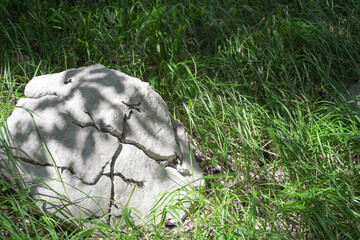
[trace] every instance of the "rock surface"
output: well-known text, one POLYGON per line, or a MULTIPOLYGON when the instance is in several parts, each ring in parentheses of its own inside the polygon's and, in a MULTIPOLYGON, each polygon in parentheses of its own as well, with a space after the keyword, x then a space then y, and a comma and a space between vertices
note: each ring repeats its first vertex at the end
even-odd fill
MULTIPOLYGON (((63 212, 54 214, 63 219, 63 215, 86 218, 97 220, 109 215, 108 221, 115 225, 125 206, 139 210, 133 217, 136 222, 149 213, 160 194, 177 189, 194 180, 201 178, 202 172, 190 150, 184 128, 170 117, 166 104, 158 94, 146 83, 117 71, 108 69, 101 65, 94 65, 88 67, 73 69, 59 73, 34 77, 25 88, 25 98, 20 99, 14 111, 7 121, 6 141, 15 160, 7 159, 4 148, 0 149, 0 166, 3 175, 8 177, 26 174, 22 179, 23 186, 31 184, 30 193, 33 198, 43 200, 42 207, 49 212, 54 212, 61 208, 63 212)), ((199 181, 191 184, 197 188, 199 181)))
POLYGON ((348 90, 349 93, 351 97, 353 97, 357 99, 357 105, 360 105, 360 81, 357 82, 349 87, 348 90))

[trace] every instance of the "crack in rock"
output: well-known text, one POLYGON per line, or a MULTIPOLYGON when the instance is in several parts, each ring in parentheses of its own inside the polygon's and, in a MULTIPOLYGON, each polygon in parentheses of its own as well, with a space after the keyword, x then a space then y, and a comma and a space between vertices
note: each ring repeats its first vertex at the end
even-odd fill
POLYGON ((124 174, 118 173, 120 172, 115 173, 114 167, 117 159, 121 152, 123 148, 122 144, 120 143, 119 142, 119 146, 115 152, 112 158, 110 166, 110 172, 108 173, 104 173, 103 175, 110 177, 110 178, 113 183, 114 177, 115 176, 120 177, 122 180, 130 185, 135 184, 139 186, 140 188, 144 187, 144 185, 145 181, 138 181, 131 178, 128 178, 123 175, 124 174))
POLYGON ((123 119, 123 121, 124 123, 131 118, 131 116, 133 113, 132 109, 129 108, 130 110, 128 114, 125 113, 123 119))
POLYGON ((126 178, 123 174, 119 173, 106 173, 103 175, 111 177, 115 176, 119 177, 125 182, 130 185, 133 185, 134 184, 140 187, 141 188, 145 187, 144 186, 145 181, 138 181, 131 178, 126 178))
POLYGON ((72 123, 82 128, 89 127, 91 126, 92 127, 96 128, 98 131, 98 129, 94 123, 83 123, 78 121, 74 119, 72 119, 72 123))
POLYGON ((141 112, 139 108, 140 104, 141 101, 135 104, 126 103, 123 101, 121 102, 129 108, 127 109, 133 109, 139 112, 141 112))
POLYGON ((50 96, 55 97, 59 97, 57 98, 63 97, 58 94, 59 93, 53 92, 47 92, 49 93, 45 93, 41 94, 38 96, 37 97, 27 96, 27 98, 32 99, 40 99, 48 96, 52 97, 50 96))
MULTIPOLYGON (((89 117, 92 122, 85 122, 85 123, 78 121, 73 118, 72 122, 76 125, 83 128, 86 127, 93 127, 99 131, 105 133, 107 133, 119 139, 120 142, 124 144, 129 144, 134 146, 145 153, 149 158, 151 158, 156 161, 160 164, 161 162, 161 166, 165 166, 165 167, 174 162, 174 161, 177 157, 175 152, 175 157, 163 157, 153 152, 146 149, 146 147, 137 142, 129 140, 127 140, 122 137, 122 133, 120 133, 113 128, 113 127, 109 126, 109 129, 102 128, 97 125, 88 111, 84 111, 89 117)), ((130 110, 130 113, 128 117, 125 113, 124 116, 124 122, 128 119, 130 119, 131 114, 133 114, 132 110, 130 110)))
POLYGON ((120 154, 122 150, 123 146, 119 143, 119 145, 112 157, 110 165, 110 173, 108 174, 105 173, 109 178, 110 176, 111 186, 110 200, 108 214, 109 212, 109 221, 110 223, 111 215, 111 208, 115 202, 114 196, 115 196, 114 176, 114 168, 116 160, 120 154))
MULTIPOLYGON (((185 159, 187 159, 187 156, 184 156, 184 152, 186 151, 180 139, 179 138, 179 134, 181 135, 178 130, 180 128, 184 129, 183 125, 172 118, 171 119, 171 123, 174 133, 176 143, 180 152, 176 152, 176 158, 175 163, 170 165, 170 167, 172 167, 176 169, 181 175, 185 177, 189 176, 193 175, 192 174, 188 168, 186 167, 188 166, 183 166, 184 160, 185 159)), ((188 147, 189 154, 190 156, 190 151, 191 151, 190 147, 188 147)))
MULTIPOLYGON (((150 151, 146 151, 144 146, 141 146, 143 145, 136 143, 138 142, 127 141, 119 137, 120 134, 115 134, 114 132, 110 131, 107 129, 102 129, 97 126, 94 122, 89 123, 91 122, 83 123, 78 121, 74 119, 72 119, 72 123, 82 128, 89 127, 93 127, 97 130, 104 133, 107 133, 114 137, 118 138, 119 141, 124 144, 129 144, 134 146, 145 153, 145 155, 152 159, 153 159, 158 162, 166 162, 170 163, 170 161, 168 161, 168 158, 154 158, 154 155, 157 155, 150 151)), ((160 164, 163 166, 164 164, 165 163, 160 164)))
POLYGON ((27 163, 37 166, 48 167, 56 167, 56 168, 61 170, 62 173, 65 170, 69 171, 71 174, 75 174, 72 168, 63 166, 57 166, 50 163, 40 163, 32 159, 27 158, 23 157, 17 156, 13 154, 12 156, 15 158, 27 163))
POLYGON ((74 168, 63 166, 57 166, 50 163, 40 163, 32 159, 22 157, 13 155, 14 157, 15 158, 35 166, 48 167, 56 167, 62 173, 66 170, 68 171, 84 184, 89 185, 96 185, 101 177, 107 174, 104 174, 104 171, 106 167, 108 164, 108 162, 103 166, 101 171, 98 174, 93 181, 87 181, 77 176, 73 169, 74 168))
POLYGON ((119 173, 115 173, 115 171, 114 167, 117 159, 121 152, 123 148, 122 144, 120 142, 119 145, 112 158, 110 165, 110 171, 109 173, 105 173, 102 175, 109 177, 111 182, 111 187, 110 200, 108 213, 109 215, 108 221, 110 222, 111 220, 111 207, 113 206, 117 208, 119 207, 114 203, 116 202, 115 197, 115 191, 114 178, 115 176, 119 177, 126 183, 130 185, 131 185, 135 184, 141 188, 145 187, 144 186, 145 181, 138 181, 131 178, 126 178, 123 174, 119 173))
POLYGON ((146 147, 139 143, 134 141, 123 139, 119 139, 121 143, 125 144, 129 144, 134 146, 145 153, 145 155, 154 160, 157 162, 161 162, 166 161, 170 163, 173 162, 174 159, 176 159, 176 157, 171 157, 171 158, 164 156, 160 156, 157 154, 151 151, 146 149, 146 147))
POLYGON ((108 128, 103 128, 97 125, 89 112, 84 110, 84 114, 85 112, 89 117, 91 121, 92 122, 81 122, 77 120, 72 117, 72 123, 82 128, 87 127, 93 127, 97 130, 104 133, 107 133, 113 136, 114 137, 118 138, 118 139, 122 137, 122 133, 121 133, 116 130, 111 126, 105 126, 108 128))
POLYGON ((96 185, 102 176, 105 175, 104 172, 105 169, 108 164, 108 161, 102 168, 101 170, 92 182, 89 182, 84 180, 79 177, 76 176, 76 173, 75 175, 83 184, 92 185, 96 185))
POLYGON ((70 83, 72 83, 72 79, 70 78, 64 81, 65 86, 66 85, 70 83))

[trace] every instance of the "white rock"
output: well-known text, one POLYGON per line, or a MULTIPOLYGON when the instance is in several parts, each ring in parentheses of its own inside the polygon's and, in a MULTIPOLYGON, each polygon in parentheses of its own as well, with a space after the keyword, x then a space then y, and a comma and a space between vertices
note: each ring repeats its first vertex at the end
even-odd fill
MULTIPOLYGON (((177 189, 202 177, 202 172, 189 148, 186 134, 184 128, 170 117, 166 104, 160 96, 146 83, 117 71, 108 69, 101 65, 94 65, 88 67, 73 69, 59 73, 36 77, 29 82, 25 89, 26 98, 20 99, 15 109, 7 121, 6 140, 16 161, 7 158, 4 153, 4 148, 0 149, 0 167, 3 174, 12 179, 9 167, 14 170, 13 175, 28 174, 22 177, 22 186, 31 185, 30 193, 33 198, 45 200, 40 203, 45 210, 52 213, 63 207, 62 214, 58 211, 55 215, 64 219, 63 215, 95 219, 104 218, 115 225, 125 206, 139 210, 133 217, 137 222, 149 213, 160 194, 177 189)), ((201 180, 191 184, 197 188, 201 180)))

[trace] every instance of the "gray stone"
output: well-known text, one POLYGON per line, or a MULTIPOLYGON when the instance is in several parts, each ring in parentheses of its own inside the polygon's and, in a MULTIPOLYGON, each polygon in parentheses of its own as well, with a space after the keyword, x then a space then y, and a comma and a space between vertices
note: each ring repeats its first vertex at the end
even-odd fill
POLYGON ((189 183, 194 187, 198 187, 201 181, 192 182, 202 177, 202 172, 190 150, 184 128, 169 116, 167 105, 160 96, 146 83, 117 71, 107 69, 101 64, 77 69, 73 69, 59 73, 35 77, 27 85, 25 89, 26 98, 20 99, 15 109, 7 121, 7 129, 3 131, 6 143, 11 149, 13 160, 6 157, 3 146, 0 166, 2 174, 10 178, 25 174, 21 179, 22 186, 30 186, 30 195, 35 199, 42 199, 41 204, 43 208, 61 218, 72 217, 79 217, 97 220, 106 216, 105 220, 115 225, 125 206, 137 209, 137 213, 133 215, 135 221, 142 219, 150 212, 154 204, 161 194, 177 189, 189 183), (61 213, 56 211, 61 209, 61 213))
POLYGON ((356 82, 353 86, 352 84, 348 89, 348 91, 351 97, 353 97, 357 99, 357 105, 360 105, 360 81, 356 82))

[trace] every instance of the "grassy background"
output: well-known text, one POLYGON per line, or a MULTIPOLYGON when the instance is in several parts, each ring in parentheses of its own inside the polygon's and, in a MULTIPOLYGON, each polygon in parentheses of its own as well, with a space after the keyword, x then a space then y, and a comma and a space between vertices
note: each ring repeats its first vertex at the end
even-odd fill
MULTIPOLYGON (((96 230, 114 238, 147 238, 152 239, 177 237, 187 239, 359 239, 360 234, 359 109, 347 93, 346 88, 360 79, 360 1, 327 0, 263 1, 258 0, 150 1, 69 1, 1 0, 0 5, 0 84, 1 123, 5 122, 19 98, 23 97, 24 86, 33 76, 99 63, 148 82, 167 101, 172 115, 184 123, 190 136, 195 142, 198 160, 205 171, 207 184, 195 199, 189 199, 193 209, 185 225, 170 229, 160 226, 134 226, 128 218, 124 228, 113 229, 108 226, 98 226, 96 230)), ((26 198, 27 190, 15 191, 7 181, 1 181, 0 208, 0 237, 11 235, 15 238, 80 238, 90 236, 95 229, 78 229, 77 235, 59 226, 49 214, 39 215, 36 206, 26 198)))

